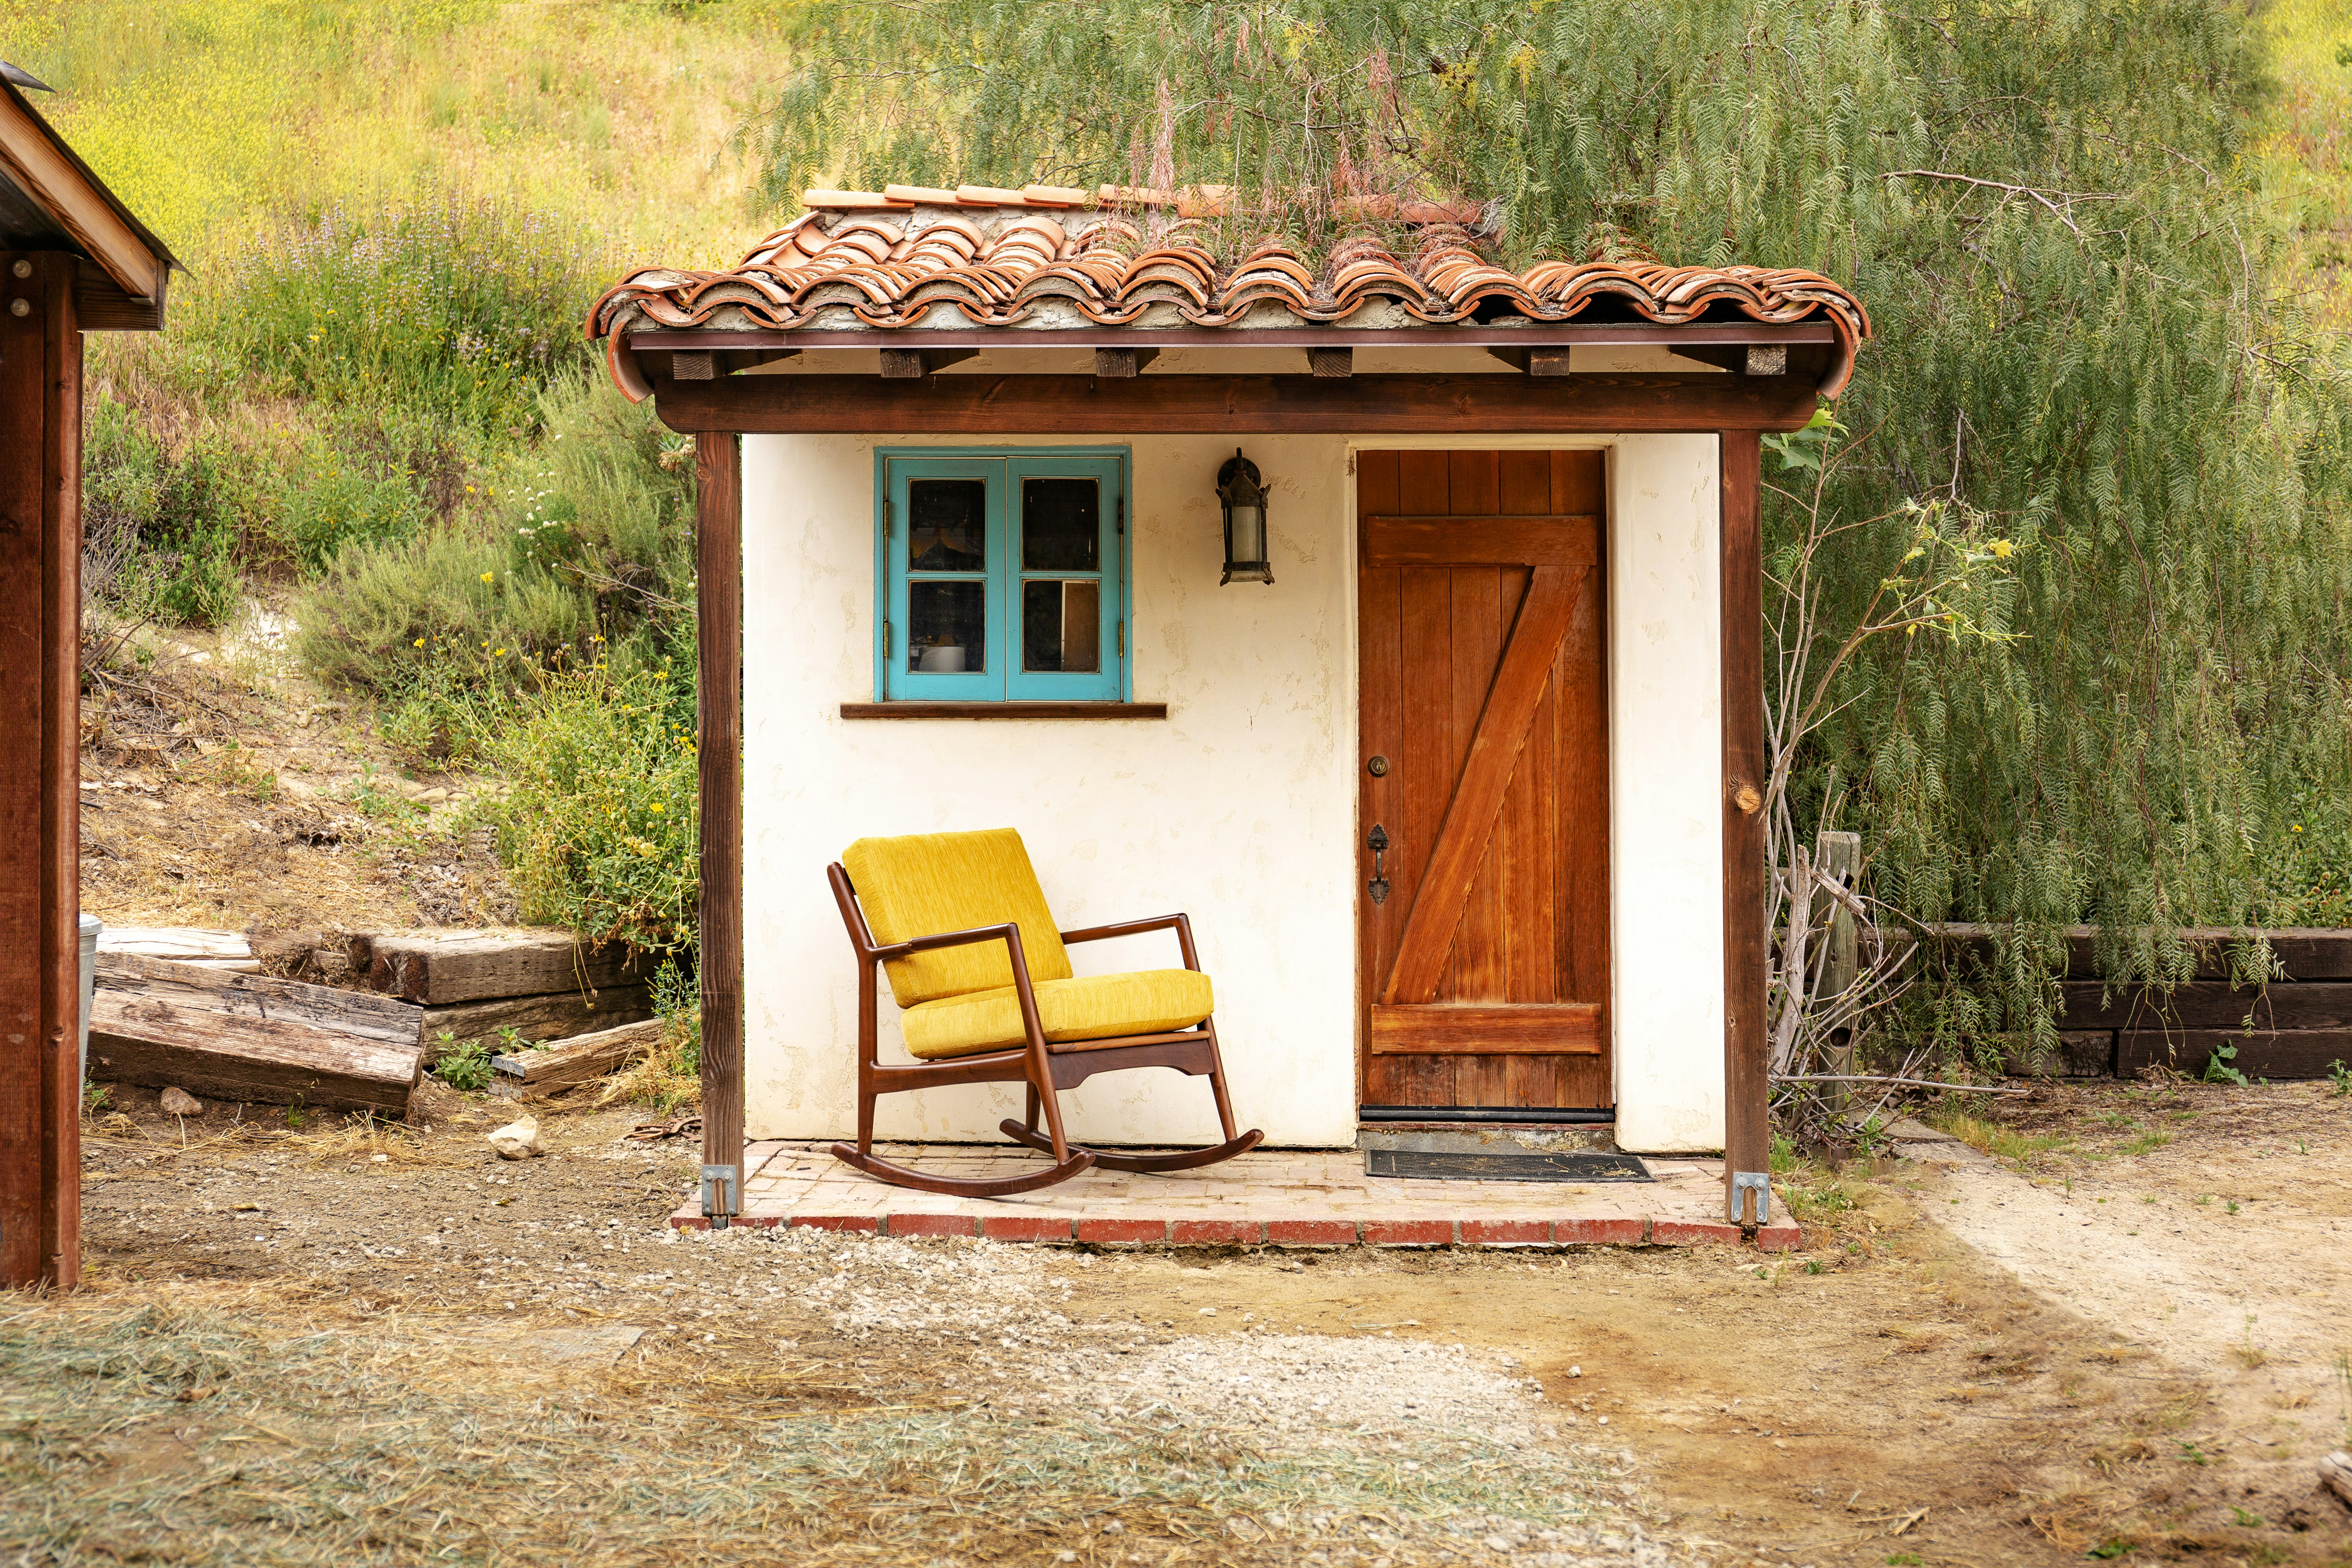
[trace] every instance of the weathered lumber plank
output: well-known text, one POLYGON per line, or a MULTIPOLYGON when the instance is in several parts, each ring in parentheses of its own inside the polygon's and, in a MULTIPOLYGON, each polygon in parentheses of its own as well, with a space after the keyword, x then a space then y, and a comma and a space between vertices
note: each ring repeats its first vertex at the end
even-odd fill
POLYGON ((2200 1078, 2218 1047, 2233 1047, 2237 1054, 2225 1064, 2251 1079, 2312 1079, 2327 1078, 2332 1062, 2352 1063, 2352 1028, 2280 1031, 2235 1031, 2177 1029, 2168 1033, 2158 1030, 2128 1031, 2117 1034, 2116 1076, 2132 1078, 2149 1066, 2160 1065, 2200 1078))
POLYGON ((216 965, 148 957, 134 953, 100 952, 96 962, 96 983, 100 992, 161 1001, 180 1007, 215 1012, 227 1017, 258 1020, 281 1019, 357 1038, 416 1051, 423 1041, 425 1009, 396 999, 226 970, 216 965))
POLYGON ((452 1042, 496 1038, 503 1029, 512 1027, 521 1038, 533 1041, 568 1037, 646 1019, 653 1016, 650 988, 643 984, 614 986, 589 995, 572 991, 425 1007, 423 1014, 426 1059, 435 1062, 445 1048, 444 1033, 452 1042))
POLYGON ((649 980, 655 964, 646 954, 615 943, 594 951, 565 931, 512 929, 364 934, 352 939, 352 973, 365 975, 373 989, 431 1006, 592 989, 649 980))
MULTIPOLYGON (((2277 928, 2263 932, 2290 981, 2352 980, 2352 929, 2312 928, 2277 928)), ((2224 982, 2231 977, 2231 951, 2240 935, 2225 928, 2189 928, 2181 935, 2195 952, 2194 980, 2224 982)), ((1956 923, 1943 925, 1930 940, 1954 956, 1968 955, 1988 962, 1993 954, 1997 931, 1991 925, 1956 923)), ((2087 980, 2100 977, 2096 928, 2075 925, 2065 929, 2069 976, 2087 980)))
POLYGON ((543 1089, 572 1086, 603 1077, 658 1048, 666 1025, 659 1017, 571 1037, 553 1047, 492 1058, 494 1069, 502 1076, 517 1079, 530 1089, 543 1089))
POLYGON ((2132 1028, 2161 1031, 2168 1028, 2242 1029, 2251 1015, 2253 1027, 2262 1030, 2352 1029, 2352 984, 2338 982, 2274 983, 2265 987, 2233 987, 2220 982, 2190 982, 2169 988, 2110 989, 2095 981, 2067 981, 2061 984, 2065 1007, 2059 1023, 2065 1028, 2132 1028))
POLYGON ((239 933, 199 928, 109 927, 100 933, 96 948, 100 954, 123 953, 187 962, 245 961, 255 957, 249 939, 239 933))
POLYGON ((324 1028, 295 1016, 228 1013, 205 1005, 197 999, 167 1000, 161 994, 110 988, 96 992, 92 1005, 89 1063, 91 1079, 151 1087, 177 1087, 205 1099, 303 1105, 326 1110, 364 1110, 395 1118, 404 1116, 423 1065, 419 1047, 324 1028))

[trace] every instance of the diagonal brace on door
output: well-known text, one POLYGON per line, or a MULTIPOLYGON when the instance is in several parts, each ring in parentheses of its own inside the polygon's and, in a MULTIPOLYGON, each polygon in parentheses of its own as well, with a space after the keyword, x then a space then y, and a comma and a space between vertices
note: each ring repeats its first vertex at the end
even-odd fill
POLYGON ((1590 578, 1591 569, 1582 566, 1537 565, 1471 741, 1463 773, 1428 859, 1381 1001, 1388 1005, 1433 1001, 1485 851, 1503 806, 1509 781, 1534 720, 1559 651, 1590 578))

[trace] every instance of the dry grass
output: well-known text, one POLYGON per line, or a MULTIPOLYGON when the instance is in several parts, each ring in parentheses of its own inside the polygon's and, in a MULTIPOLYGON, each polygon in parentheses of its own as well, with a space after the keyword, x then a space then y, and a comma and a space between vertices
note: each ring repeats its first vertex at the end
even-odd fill
POLYGON ((1588 1522, 1622 1520, 1612 1474, 1459 1436, 1438 1453, 1263 1452, 1218 1431, 1168 1427, 1111 1431, 1081 1419, 1007 1420, 927 1394, 879 1400, 824 1365, 782 1360, 765 1343, 696 1344, 583 1373, 509 1363, 443 1322, 289 1321, 189 1290, 175 1302, 18 1301, 0 1321, 0 1549, 37 1561, 178 1560, 215 1563, 366 1563, 441 1560, 547 1563, 1036 1561, 1056 1548, 1108 1563, 1141 1548, 1151 1563, 1287 1562, 1314 1540, 1419 1556, 1443 1547, 1478 1560, 1493 1530, 1595 1544, 1588 1522))

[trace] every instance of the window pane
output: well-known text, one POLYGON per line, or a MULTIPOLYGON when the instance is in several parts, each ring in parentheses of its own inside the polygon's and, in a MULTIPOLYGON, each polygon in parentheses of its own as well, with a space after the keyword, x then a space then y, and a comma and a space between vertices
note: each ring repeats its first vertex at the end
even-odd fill
POLYGON ((910 481, 908 509, 909 568, 916 571, 985 571, 985 483, 979 479, 921 479, 910 481))
POLYGON ((1098 584, 1094 581, 1031 580, 1024 584, 1024 668, 1028 671, 1097 672, 1100 668, 1098 584))
POLYGON ((1099 541, 1099 483, 1093 479, 1032 479, 1024 481, 1023 499, 1023 569, 1026 571, 1091 572, 1098 570, 1099 541))
POLYGON ((923 673, 978 672, 984 669, 986 641, 986 586, 983 582, 965 580, 915 581, 908 584, 909 628, 908 642, 908 671, 923 673))

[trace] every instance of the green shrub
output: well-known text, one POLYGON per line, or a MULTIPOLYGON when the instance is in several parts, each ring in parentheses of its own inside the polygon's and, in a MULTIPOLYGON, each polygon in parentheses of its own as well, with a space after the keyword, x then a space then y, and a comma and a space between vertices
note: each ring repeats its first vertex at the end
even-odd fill
POLYGON ((652 983, 653 1002, 656 1014, 667 1023, 666 1040, 674 1071, 689 1078, 699 1073, 702 1040, 702 1016, 698 974, 674 955, 665 960, 656 971, 652 983))
POLYGON ((132 410, 102 395, 89 404, 84 450, 84 529, 89 542, 122 539, 128 547, 97 588, 108 600, 183 624, 215 626, 225 620, 236 600, 242 490, 235 454, 194 443, 180 454, 170 452, 140 425, 132 410))
POLYGON ((606 268, 603 249, 591 234, 504 201, 447 195, 359 216, 339 205, 311 223, 286 226, 239 255, 219 289, 206 293, 180 330, 208 340, 224 366, 260 388, 321 402, 431 408, 485 435, 524 436, 536 422, 538 395, 554 378, 591 359, 578 327, 606 268))
POLYGON ((432 1070, 449 1087, 461 1090, 478 1092, 489 1087, 495 1076, 489 1048, 478 1038, 455 1043, 449 1030, 444 1029, 439 1036, 443 1050, 432 1070))
MULTIPOLYGON (((347 545, 295 607, 298 655, 328 679, 408 702, 424 693, 436 710, 467 688, 525 690, 538 672, 644 665, 691 671, 692 626, 691 468, 647 411, 583 374, 563 380, 541 403, 549 437, 529 474, 497 485, 481 511, 407 536, 347 545)), ((425 730, 447 729, 452 716, 436 712, 425 730)))
POLYGON ((503 859, 510 866, 526 920, 568 927, 593 940, 619 940, 647 949, 672 949, 691 942, 698 890, 696 754, 693 739, 694 687, 691 678, 673 669, 625 675, 592 668, 553 676, 509 724, 484 739, 483 752, 511 784, 511 794, 498 807, 503 859))
POLYGON ((405 539, 414 532, 425 513, 422 497, 402 479, 373 476, 331 452, 320 452, 311 466, 289 482, 281 500, 277 529, 299 562, 314 573, 323 570, 353 543, 375 544, 405 539))

